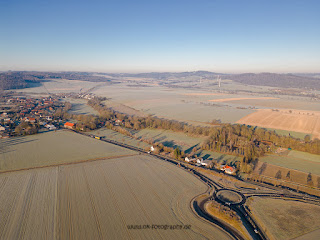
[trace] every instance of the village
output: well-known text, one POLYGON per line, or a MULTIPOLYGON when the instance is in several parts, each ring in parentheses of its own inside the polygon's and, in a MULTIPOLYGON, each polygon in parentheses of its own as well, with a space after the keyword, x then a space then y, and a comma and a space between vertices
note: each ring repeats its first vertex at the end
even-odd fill
POLYGON ((24 135, 36 133, 39 129, 44 128, 50 130, 54 130, 58 129, 61 125, 63 119, 53 116, 57 109, 64 107, 64 103, 53 97, 46 97, 34 98, 21 96, 17 97, 9 96, 1 96, 0 99, 1 106, 0 111, 0 138, 6 138, 19 135, 24 135))

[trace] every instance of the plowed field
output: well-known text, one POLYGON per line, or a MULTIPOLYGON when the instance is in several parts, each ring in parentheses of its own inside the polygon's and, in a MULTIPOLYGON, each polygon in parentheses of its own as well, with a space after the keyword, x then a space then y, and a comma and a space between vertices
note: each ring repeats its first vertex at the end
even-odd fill
POLYGON ((301 132, 305 133, 312 134, 313 138, 320 138, 320 112, 314 111, 290 110, 282 110, 274 111, 271 109, 262 109, 243 117, 236 123, 271 128, 285 130, 290 131, 301 132))

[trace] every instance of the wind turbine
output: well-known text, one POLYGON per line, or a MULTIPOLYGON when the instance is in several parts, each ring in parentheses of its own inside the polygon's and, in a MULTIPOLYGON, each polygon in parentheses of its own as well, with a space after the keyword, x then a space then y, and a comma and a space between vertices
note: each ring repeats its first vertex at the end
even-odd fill
POLYGON ((221 79, 219 75, 218 75, 217 79, 218 83, 218 87, 221 88, 221 79))

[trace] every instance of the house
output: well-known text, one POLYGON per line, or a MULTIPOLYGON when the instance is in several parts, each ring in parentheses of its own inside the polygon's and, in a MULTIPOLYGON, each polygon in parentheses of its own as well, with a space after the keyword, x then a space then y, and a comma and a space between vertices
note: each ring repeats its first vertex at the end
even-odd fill
POLYGON ((46 126, 47 124, 47 122, 45 122, 39 121, 39 125, 46 126))
POLYGON ((123 123, 123 121, 119 119, 118 119, 116 120, 115 121, 115 126, 118 126, 123 123))
POLYGON ((11 118, 4 118, 4 122, 7 123, 11 122, 11 118))
POLYGON ((31 123, 35 123, 36 121, 36 119, 31 117, 30 116, 29 120, 31 123))
POLYGON ((226 165, 221 165, 220 170, 221 170, 228 174, 233 175, 235 173, 236 169, 233 167, 226 165))
POLYGON ((155 149, 152 145, 150 148, 150 151, 154 151, 155 149))
POLYGON ((208 168, 212 168, 213 166, 213 161, 208 159, 204 160, 201 162, 201 165, 207 167, 208 168))
POLYGON ((1 126, 0 127, 0 131, 5 131, 6 130, 5 127, 1 126))
POLYGON ((190 162, 196 162, 196 158, 189 157, 185 157, 185 161, 188 162, 192 163, 190 162))
POLYGON ((75 124, 74 123, 66 122, 64 125, 65 128, 73 129, 75 126, 75 124))
POLYGON ((49 130, 56 130, 57 129, 54 125, 50 124, 46 124, 45 127, 49 130))
POLYGON ((1 133, 0 135, 0 139, 9 138, 9 133, 1 133))
POLYGON ((196 158, 196 163, 202 165, 203 161, 203 159, 202 158, 198 158, 197 160, 196 158))
POLYGON ((24 117, 22 120, 26 122, 28 122, 35 123, 36 119, 31 117, 24 117))

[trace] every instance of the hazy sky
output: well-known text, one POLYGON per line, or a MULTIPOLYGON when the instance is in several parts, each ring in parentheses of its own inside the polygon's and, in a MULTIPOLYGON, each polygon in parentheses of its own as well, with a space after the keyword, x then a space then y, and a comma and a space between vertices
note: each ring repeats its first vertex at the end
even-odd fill
POLYGON ((320 72, 320 0, 313 0, 209 0, 151 0, 145 1, 131 0, 0 0, 0 70, 69 70, 115 72, 174 71, 183 71, 206 70, 220 72, 320 72))

